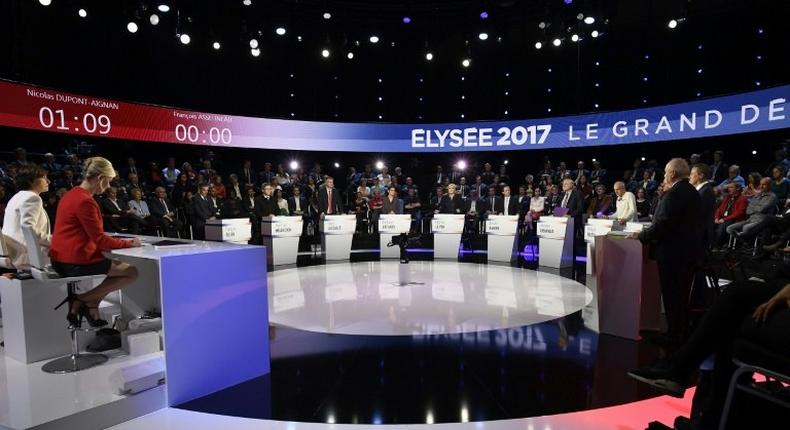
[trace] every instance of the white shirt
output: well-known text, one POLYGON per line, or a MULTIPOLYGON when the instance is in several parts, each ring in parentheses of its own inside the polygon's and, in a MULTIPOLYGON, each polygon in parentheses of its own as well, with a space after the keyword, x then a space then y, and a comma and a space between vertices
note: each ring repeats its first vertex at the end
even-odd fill
POLYGON ((529 206, 530 211, 539 212, 543 212, 545 207, 545 197, 532 197, 530 200, 530 208, 529 206))
POLYGON ((301 211, 300 204, 300 197, 294 197, 295 205, 295 211, 301 211))
POLYGON ((30 266, 25 239, 22 230, 23 226, 31 227, 38 238, 42 249, 43 255, 47 255, 51 237, 49 219, 43 207, 43 202, 39 195, 31 191, 18 191, 9 201, 6 207, 2 231, 9 256, 12 261, 13 266, 19 270, 28 270, 30 266))
POLYGON ((511 215, 508 213, 509 199, 512 197, 508 196, 506 197, 504 197, 504 205, 503 214, 506 215, 511 215))
POLYGON ((698 191, 706 184, 713 181, 705 181, 695 186, 696 190, 698 191))
POLYGON ((612 217, 614 219, 630 221, 637 221, 636 200, 633 193, 626 191, 623 196, 617 198, 616 207, 616 211, 612 217))

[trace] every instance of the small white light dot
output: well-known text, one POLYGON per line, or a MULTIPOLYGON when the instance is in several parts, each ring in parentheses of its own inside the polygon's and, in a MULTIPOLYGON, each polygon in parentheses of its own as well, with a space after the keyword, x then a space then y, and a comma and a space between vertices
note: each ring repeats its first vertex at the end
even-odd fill
POLYGON ((754 149, 752 152, 752 155, 756 155, 757 153, 756 149, 755 151, 754 149))
POLYGON ((290 116, 293 117, 296 115, 292 112, 291 114, 290 112, 290 116))
POLYGON ((379 42, 379 37, 375 35, 371 35, 373 36, 370 36, 369 41, 374 44, 379 42))
POLYGON ((251 54, 255 57, 259 57, 261 53, 260 49, 256 48, 252 49, 251 50, 251 54))
POLYGON ((551 94, 552 90, 551 88, 547 88, 546 90, 549 94, 550 92, 551 94))
POLYGON ((594 106, 596 109, 599 108, 599 104, 597 103, 595 103, 594 106))
POLYGON ((555 38, 552 43, 555 47, 559 47, 560 46, 562 42, 561 39, 557 38, 555 38))
POLYGON ((323 49, 321 52, 322 57, 324 58, 328 58, 330 55, 330 51, 327 49, 323 49))
POLYGON ((331 18, 331 14, 329 12, 325 12, 324 14, 323 12, 323 18, 327 20, 331 18))
POLYGON ((353 59, 354 57, 354 53, 352 52, 348 52, 347 54, 347 58, 349 59, 353 59))
POLYGON ((536 49, 541 49, 542 47, 542 43, 540 42, 536 42, 534 46, 535 46, 536 49))
POLYGON ((251 0, 244 0, 242 1, 243 5, 248 6, 249 6, 253 3, 252 2, 251 0))
POLYGON ((697 73, 700 74, 704 73, 703 72, 703 70, 704 69, 701 68, 697 69, 697 73))
POLYGON ((488 38, 489 37, 487 33, 483 32, 481 32, 480 34, 479 32, 478 38, 483 41, 487 40, 488 38))
POLYGON ((213 42, 212 47, 214 48, 212 49, 219 50, 221 48, 221 44, 218 42, 213 42))
POLYGON ((157 14, 153 14, 149 17, 149 21, 151 25, 155 26, 159 24, 160 20, 159 16, 157 14))
POLYGON ((381 83, 383 82, 382 78, 378 78, 378 82, 381 83))
POLYGON ((600 66, 600 62, 598 61, 596 61, 595 64, 595 66, 600 66))
POLYGON ((597 38, 600 34, 597 30, 593 30, 591 33, 591 37, 593 38, 597 38))
POLYGON ((600 87, 600 84, 596 82, 594 85, 596 88, 600 87))
POLYGON ((551 108, 547 108, 547 112, 551 112, 552 111, 551 108))
POLYGON ((383 101, 383 99, 380 95, 378 98, 378 101, 383 101))
POLYGON ((255 49, 258 48, 259 44, 258 40, 253 38, 253 39, 250 40, 249 45, 251 49, 255 49))
POLYGON ((302 36, 297 36, 297 41, 300 42, 302 41, 302 36))
POLYGON ((506 96, 510 95, 509 94, 509 91, 505 91, 504 94, 506 96))
POLYGON ((468 59, 464 59, 462 62, 462 66, 465 67, 469 67, 470 65, 470 60, 468 59))
POLYGON ((552 71, 552 68, 548 68, 547 71, 549 73, 553 72, 552 71))
POLYGON ((755 81, 755 85, 757 86, 761 86, 761 82, 759 81, 755 81))
POLYGON ((383 119, 383 116, 382 115, 378 115, 378 119, 383 119))
POLYGON ((671 29, 673 29, 677 27, 678 23, 678 21, 674 19, 673 19, 668 22, 668 27, 671 29))
POLYGON ((189 44, 191 42, 191 38, 189 34, 181 34, 179 37, 180 42, 185 45, 189 44))
POLYGON ((39 0, 39 3, 43 6, 49 6, 51 4, 51 0, 39 0))
POLYGON ((460 118, 464 119, 462 118, 465 118, 464 114, 462 114, 461 113, 460 118))
POLYGON ((758 61, 762 60, 763 56, 762 58, 762 55, 757 55, 756 58, 758 61))
POLYGON ((588 16, 584 18, 584 23, 590 25, 588 24, 592 24, 595 22, 595 18, 591 16, 588 16))
POLYGON ((571 40, 574 42, 578 42, 580 38, 579 38, 578 34, 574 34, 571 36, 571 40))
POLYGON ((427 61, 432 61, 433 58, 433 54, 431 52, 427 52, 429 53, 426 53, 425 57, 427 61))
POLYGON ((275 31, 277 35, 279 35, 281 36, 286 34, 286 29, 282 27, 278 27, 275 31))
POLYGON ((506 115, 510 114, 509 113, 508 110, 505 110, 504 113, 506 115))
POLYGON ((648 77, 646 76, 644 76, 643 79, 644 82, 647 82, 648 81, 648 77))
POLYGON ((83 18, 87 17, 87 13, 86 9, 79 9, 78 14, 81 18, 83 18))
POLYGON ((164 4, 160 4, 157 9, 161 12, 166 13, 170 11, 170 9, 169 5, 164 4))
POLYGON ((136 33, 138 30, 138 25, 134 22, 129 22, 127 25, 127 30, 131 33, 136 33))

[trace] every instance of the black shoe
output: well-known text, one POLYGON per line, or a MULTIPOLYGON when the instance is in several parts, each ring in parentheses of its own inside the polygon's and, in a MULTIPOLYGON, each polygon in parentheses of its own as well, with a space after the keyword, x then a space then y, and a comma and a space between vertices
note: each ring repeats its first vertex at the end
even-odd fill
POLYGON ((107 321, 99 318, 95 318, 91 315, 90 310, 93 309, 98 309, 98 307, 90 307, 86 304, 80 300, 82 304, 80 311, 80 316, 85 318, 91 327, 102 327, 108 325, 107 321))
POLYGON ((69 293, 54 309, 56 310, 64 304, 68 303, 68 312, 66 318, 70 325, 77 328, 81 328, 81 309, 84 303, 78 299, 76 295, 69 293), (75 309, 74 303, 78 301, 78 305, 75 309))
POLYGON ((631 377, 639 381, 649 385, 668 395, 679 398, 683 398, 686 387, 681 378, 670 371, 662 368, 652 367, 647 367, 629 371, 627 374, 631 377))

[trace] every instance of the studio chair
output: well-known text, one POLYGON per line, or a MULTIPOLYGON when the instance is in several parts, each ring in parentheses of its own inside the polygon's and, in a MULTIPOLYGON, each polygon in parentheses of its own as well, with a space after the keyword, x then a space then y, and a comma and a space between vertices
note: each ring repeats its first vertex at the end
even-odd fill
MULTIPOLYGON (((729 389, 719 424, 719 430, 739 428, 745 423, 753 423, 756 415, 765 417, 762 410, 756 412, 752 406, 748 411, 743 411, 744 407, 736 408, 735 395, 751 395, 760 405, 768 408, 777 414, 771 413, 767 416, 777 418, 790 416, 790 396, 786 395, 790 382, 790 363, 787 358, 750 341, 741 339, 735 342, 733 355, 733 359, 736 369, 730 381, 729 389), (755 383, 751 375, 755 374, 763 375, 767 380, 763 383, 755 383), (743 417, 746 413, 750 417, 743 417)), ((781 419, 767 418, 775 422, 781 422, 781 419)), ((749 405, 758 406, 757 402, 749 405)))
MULTIPOLYGON (((97 275, 63 278, 49 267, 47 256, 43 253, 37 237, 30 227, 22 227, 23 234, 25 239, 33 278, 43 282, 50 282, 54 284, 66 284, 68 294, 76 294, 78 286, 84 281, 92 286, 95 280, 103 279, 106 275, 97 275)), ((68 328, 71 338, 72 350, 71 354, 48 362, 41 369, 47 373, 71 373, 90 368, 102 364, 108 360, 108 356, 101 354, 80 354, 79 349, 79 333, 97 331, 102 327, 76 326, 69 324, 68 328)))

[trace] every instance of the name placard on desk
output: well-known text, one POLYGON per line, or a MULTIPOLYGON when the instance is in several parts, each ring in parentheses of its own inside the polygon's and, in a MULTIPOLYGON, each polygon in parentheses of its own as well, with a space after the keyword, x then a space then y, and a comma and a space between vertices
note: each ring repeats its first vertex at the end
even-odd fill
POLYGON ((378 223, 379 232, 384 233, 395 234, 408 233, 411 228, 411 215, 407 214, 381 214, 378 223))
POLYGON ((564 239, 567 227, 568 218, 560 217, 542 216, 537 224, 537 236, 545 238, 564 239))
POLYGON ((223 219, 207 220, 205 227, 207 240, 236 242, 245 241, 250 241, 252 235, 251 228, 251 224, 249 218, 234 218, 230 219, 223 219))
POLYGON ((632 222, 628 222, 625 227, 624 231, 630 233, 637 233, 641 232, 644 228, 649 226, 651 223, 632 222))
POLYGON ((461 214, 435 214, 431 222, 432 233, 447 234, 459 234, 463 232, 465 215, 461 214))
POLYGON ((596 236, 601 236, 605 235, 612 230, 614 224, 614 220, 606 219, 600 219, 590 218, 585 226, 584 231, 584 235, 585 241, 593 243, 596 236))
POLYGON ((269 216, 261 218, 261 229, 262 235, 276 237, 294 237, 301 236, 303 224, 303 218, 300 216, 269 216))
POLYGON ((485 224, 486 233, 493 235, 515 235, 518 227, 518 215, 489 215, 485 224))
POLYGON ((356 228, 356 215, 326 215, 319 225, 320 232, 330 235, 343 235, 347 234, 350 235, 354 233, 356 228))

